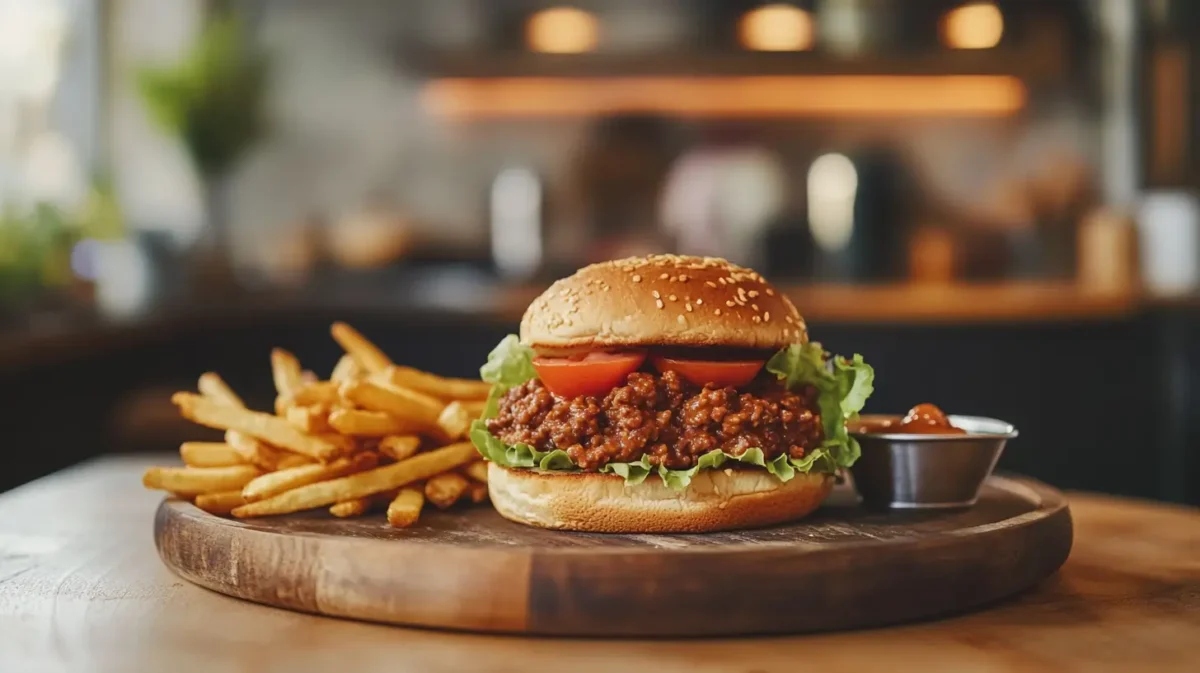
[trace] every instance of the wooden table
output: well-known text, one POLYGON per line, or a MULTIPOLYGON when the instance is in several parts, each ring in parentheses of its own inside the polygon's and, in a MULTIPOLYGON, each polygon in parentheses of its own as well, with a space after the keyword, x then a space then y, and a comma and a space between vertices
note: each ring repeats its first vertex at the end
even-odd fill
POLYGON ((884 629, 801 637, 681 641, 548 640, 424 631, 321 618, 245 603, 197 588, 175 577, 161 565, 152 544, 151 517, 161 494, 141 490, 139 478, 147 459, 113 458, 86 463, 0 496, 0 671, 170 671, 174 673, 264 671, 367 673, 373 671, 594 671, 605 670, 776 672, 810 666, 826 673, 867 670, 952 672, 1153 670, 1159 672, 1200 670, 1200 511, 1085 494, 1071 495, 1077 531, 1074 552, 1058 576, 1027 595, 984 612, 934 622, 884 629))

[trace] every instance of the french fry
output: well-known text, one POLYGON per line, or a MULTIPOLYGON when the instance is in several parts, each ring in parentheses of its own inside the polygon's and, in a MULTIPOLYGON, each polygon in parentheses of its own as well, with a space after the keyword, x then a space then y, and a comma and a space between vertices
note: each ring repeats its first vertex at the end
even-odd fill
POLYGON ((352 473, 373 468, 377 462, 376 454, 361 454, 350 458, 340 458, 328 464, 312 464, 288 468, 262 475, 245 484, 241 492, 248 503, 266 499, 304 486, 345 476, 352 473))
POLYGON ((349 455, 356 452, 361 448, 359 443, 354 437, 348 436, 334 432, 324 433, 314 436, 333 445, 337 448, 341 455, 349 455))
POLYGON ((240 489, 262 473, 259 469, 251 465, 238 465, 223 467, 185 467, 181 468, 163 467, 149 467, 142 478, 144 486, 151 489, 164 490, 183 495, 195 495, 240 489))
POLYGON ((346 354, 341 357, 330 375, 330 381, 339 384, 349 381, 358 379, 363 377, 364 372, 352 355, 346 354))
POLYGON ((328 421, 330 425, 336 432, 346 435, 357 437, 380 437, 401 434, 412 434, 424 429, 422 425, 411 420, 401 419, 382 412, 372 411, 341 409, 336 409, 330 413, 328 421))
POLYGON ((304 407, 294 406, 286 408, 285 418, 291 425, 308 434, 319 434, 333 432, 328 422, 328 411, 318 405, 304 407))
POLYGON ((287 351, 276 347, 271 352, 270 360, 274 385, 279 394, 283 396, 294 396, 298 390, 304 386, 300 364, 296 357, 287 351))
POLYGON ((198 390, 204 396, 231 406, 245 408, 244 402, 223 380, 220 376, 212 372, 207 372, 200 376, 198 382, 198 390))
POLYGON ((266 471, 273 471, 279 469, 280 463, 290 455, 297 455, 268 445, 256 439, 238 431, 231 430, 226 432, 225 437, 226 444, 234 449, 244 461, 255 465, 266 471))
POLYGON ((386 369, 383 374, 383 379, 395 386, 403 387, 435 397, 447 402, 457 400, 486 400, 490 393, 492 385, 483 381, 442 377, 409 367, 395 365, 386 369))
POLYGON ((331 328, 331 334, 335 340, 348 354, 352 356, 362 369, 369 373, 380 373, 392 364, 391 360, 376 346, 355 329, 342 322, 335 322, 331 328))
POLYGON ((478 504, 483 502, 488 499, 489 495, 487 484, 485 483, 474 482, 469 485, 468 490, 468 496, 473 504, 478 504))
POLYGON ((467 479, 457 472, 446 472, 432 477, 426 482, 424 490, 426 499, 440 509, 446 509, 454 505, 467 490, 470 484, 467 479))
POLYGON ((215 515, 228 515, 236 507, 243 505, 245 501, 240 490, 233 490, 197 495, 194 503, 199 509, 215 515))
POLYGON ((238 518, 283 514, 326 506, 340 501, 371 495, 403 486, 455 468, 474 459, 478 455, 470 442, 463 442, 450 445, 425 453, 418 454, 406 460, 345 477, 303 486, 257 502, 252 502, 233 510, 232 514, 238 518))
POLYGON ((367 496, 338 502, 332 505, 329 510, 331 515, 340 518, 345 518, 363 515, 368 511, 373 503, 371 497, 367 496))
POLYGON ((333 405, 340 401, 338 384, 331 381, 320 381, 300 387, 291 398, 291 403, 296 406, 333 405))
POLYGON ((436 398, 410 390, 375 381, 352 381, 342 385, 340 389, 341 395, 347 400, 367 410, 384 412, 399 418, 414 420, 431 429, 436 427, 439 416, 446 405, 436 398))
POLYGON ((401 489, 388 506, 387 511, 387 519, 389 524, 394 527, 402 528, 411 526, 417 521, 424 503, 424 496, 423 489, 414 487, 406 487, 401 489))
POLYGON ((171 401, 178 406, 185 418, 204 426, 225 430, 235 430, 275 446, 324 461, 332 460, 340 453, 338 447, 324 439, 304 434, 282 419, 275 416, 233 407, 191 393, 176 393, 171 401))
POLYGON ((381 438, 377 447, 380 453, 396 461, 404 460, 417 453, 420 443, 420 438, 414 435, 391 435, 381 438))
POLYGON ((464 474, 477 482, 486 484, 488 480, 488 470, 487 463, 482 460, 478 460, 469 464, 461 470, 464 474))
POLYGON ((289 452, 285 452, 285 455, 281 457, 277 464, 276 469, 281 470, 287 469, 304 465, 309 465, 314 464, 314 460, 310 457, 299 454, 289 452))
POLYGON ((462 401, 462 404, 466 409, 470 417, 474 419, 481 417, 486 408, 486 400, 469 400, 467 401, 462 401))
POLYGON ((180 447, 180 456, 185 464, 192 467, 222 467, 243 464, 247 462, 231 447, 225 443, 215 442, 183 442, 180 447))
POLYGON ((452 441, 466 436, 471 424, 472 418, 463 403, 454 401, 446 405, 439 415, 436 422, 437 426, 448 440, 452 441))

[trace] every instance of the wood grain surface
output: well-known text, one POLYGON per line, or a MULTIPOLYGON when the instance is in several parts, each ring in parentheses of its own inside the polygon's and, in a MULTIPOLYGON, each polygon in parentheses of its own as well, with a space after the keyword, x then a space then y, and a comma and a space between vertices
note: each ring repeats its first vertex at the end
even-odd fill
POLYGON ((1200 510, 1085 494, 1069 494, 1076 535, 1071 555, 1061 571, 1030 591, 975 613, 905 626, 803 636, 739 638, 604 640, 477 635, 379 625, 313 616, 237 600, 193 586, 166 569, 155 552, 151 527, 160 495, 137 486, 142 468, 163 458, 107 459, 82 465, 0 496, 0 671, 241 672, 285 671, 289 673, 447 671, 628 671, 773 673, 808 668, 834 673, 865 670, 982 672, 1121 671, 1195 671, 1200 637, 1200 510))
POLYGON ((751 635, 856 628, 902 622, 971 609, 1024 590, 1054 572, 1067 557, 1072 539, 1068 508, 1060 493, 1036 482, 994 478, 984 487, 977 505, 967 510, 871 512, 835 503, 796 523, 760 529, 696 535, 614 535, 550 531, 505 521, 490 507, 427 513, 412 529, 392 529, 381 516, 337 520, 324 511, 248 520, 231 520, 210 515, 181 500, 165 499, 156 516, 156 543, 164 562, 184 578, 216 591, 266 604, 322 614, 436 628, 583 636, 674 636, 751 635))

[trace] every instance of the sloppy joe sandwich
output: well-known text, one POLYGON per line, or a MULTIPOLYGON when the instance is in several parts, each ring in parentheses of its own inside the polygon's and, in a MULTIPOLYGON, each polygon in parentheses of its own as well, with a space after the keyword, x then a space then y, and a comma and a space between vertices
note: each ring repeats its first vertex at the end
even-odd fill
POLYGON ((810 514, 828 494, 837 471, 854 463, 860 451, 846 429, 872 392, 873 370, 860 357, 831 356, 817 343, 809 341, 805 322, 793 304, 757 273, 720 259, 662 255, 626 259, 591 265, 555 283, 529 306, 521 321, 520 334, 507 336, 491 353, 480 374, 494 386, 482 417, 472 426, 471 439, 490 464, 488 481, 492 502, 505 518, 545 528, 605 532, 700 532, 770 525, 810 514))

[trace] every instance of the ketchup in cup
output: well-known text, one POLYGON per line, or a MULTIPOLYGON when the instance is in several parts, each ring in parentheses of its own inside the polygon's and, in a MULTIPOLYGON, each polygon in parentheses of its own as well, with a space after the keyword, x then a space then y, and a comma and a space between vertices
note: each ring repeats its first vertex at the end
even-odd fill
POLYGON ((927 403, 915 405, 903 418, 898 419, 894 418, 865 420, 858 423, 856 430, 868 433, 916 434, 945 435, 963 435, 966 431, 952 425, 945 414, 937 406, 927 403))

